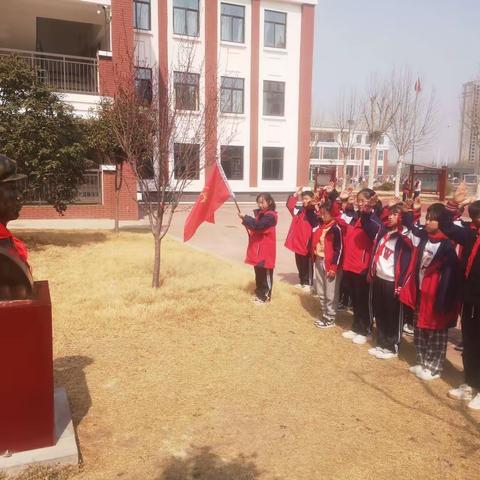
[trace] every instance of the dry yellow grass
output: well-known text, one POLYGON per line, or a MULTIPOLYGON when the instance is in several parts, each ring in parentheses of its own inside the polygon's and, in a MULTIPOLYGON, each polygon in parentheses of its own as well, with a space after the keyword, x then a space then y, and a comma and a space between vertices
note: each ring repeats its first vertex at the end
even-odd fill
MULTIPOLYGON (((49 279, 54 308, 54 343, 56 383, 67 388, 84 464, 74 479, 236 480, 257 479, 302 480, 331 479, 442 478, 477 479, 480 456, 479 418, 445 396, 450 383, 461 381, 461 375, 449 366, 446 379, 426 385, 409 375, 405 359, 383 363, 368 356, 365 347, 354 346, 340 337, 341 328, 320 331, 312 326, 312 315, 318 314, 316 301, 276 281, 272 304, 258 307, 250 302, 253 276, 251 269, 227 263, 167 239, 165 246, 162 289, 157 292, 150 290, 151 234, 125 233, 116 238, 110 234, 49 232, 20 234, 29 244, 36 279, 49 279)), ((405 345, 403 355, 412 358, 412 345, 405 345)))

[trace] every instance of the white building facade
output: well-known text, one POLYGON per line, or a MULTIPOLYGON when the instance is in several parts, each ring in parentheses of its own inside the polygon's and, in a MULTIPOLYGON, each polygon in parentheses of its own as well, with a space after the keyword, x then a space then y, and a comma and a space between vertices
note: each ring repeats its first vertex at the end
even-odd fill
MULTIPOLYGON (((352 136, 350 153, 350 157, 347 161, 346 169, 344 172, 344 159, 341 146, 340 137, 340 129, 331 127, 312 126, 310 138, 310 179, 312 182, 317 174, 330 174, 338 178, 343 178, 345 174, 349 178, 358 178, 362 177, 365 179, 370 176, 370 162, 371 150, 368 138, 368 133, 365 131, 355 131, 352 136)), ((377 147, 377 157, 374 172, 374 177, 381 177, 391 174, 388 167, 390 143, 387 135, 383 135, 377 147)))
MULTIPOLYGON (((205 91, 216 89, 219 112, 219 132, 217 144, 209 146, 191 161, 202 165, 220 158, 231 187, 237 193, 253 194, 258 191, 287 192, 308 181, 314 17, 316 0, 140 0, 18 0, 3 2, 0 23, 0 56, 14 52, 29 59, 39 75, 73 106, 77 114, 86 116, 102 97, 113 95, 115 90, 115 73, 125 60, 125 52, 132 48, 138 84, 149 84, 154 68, 173 85, 173 91, 187 92, 191 97, 182 102, 181 109, 196 110, 205 100, 205 91), (183 60, 187 50, 194 53, 187 69, 183 60)), ((203 188, 206 172, 199 167, 199 174, 189 187, 190 192, 198 192, 203 188)))

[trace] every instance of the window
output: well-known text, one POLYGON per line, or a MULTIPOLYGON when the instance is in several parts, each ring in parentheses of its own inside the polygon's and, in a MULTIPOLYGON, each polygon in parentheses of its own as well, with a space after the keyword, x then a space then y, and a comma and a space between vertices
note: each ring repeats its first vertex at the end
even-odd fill
POLYGON ((221 164, 223 168, 225 175, 228 180, 243 180, 243 170, 244 146, 221 146, 221 164))
POLYGON ((383 175, 383 168, 382 166, 378 166, 377 169, 377 175, 383 175))
POLYGON ((263 94, 263 115, 270 116, 284 116, 285 82, 269 81, 264 81, 263 94))
POLYGON ((234 5, 226 3, 221 3, 221 40, 238 43, 244 43, 245 10, 245 6, 234 5))
POLYGON ((192 144, 174 143, 174 173, 175 179, 186 178, 192 180, 199 180, 200 162, 200 150, 198 144, 192 144))
POLYGON ((385 141, 385 137, 383 135, 381 136, 380 137, 378 143, 381 145, 383 145, 385 141))
POLYGON ((370 158, 370 150, 365 150, 364 153, 364 158, 365 160, 369 160, 370 158))
POLYGON ((310 158, 315 159, 319 159, 320 155, 320 148, 318 147, 311 147, 310 152, 310 158))
POLYGON ((362 142, 362 135, 356 135, 356 142, 357 144, 361 144, 362 142))
POLYGON ((334 147, 324 147, 323 152, 323 159, 329 159, 334 160, 338 159, 338 148, 334 147))
POLYGON ((281 147, 263 147, 262 180, 283 180, 283 167, 284 149, 281 147))
POLYGON ((347 177, 352 177, 354 173, 354 167, 350 165, 346 167, 346 173, 347 177))
POLYGON ((176 109, 181 110, 199 110, 199 74, 184 72, 174 72, 175 105, 176 109))
POLYGON ((135 88, 138 98, 144 100, 147 104, 151 103, 152 99, 152 70, 149 68, 136 67, 135 72, 135 88))
POLYGON ((352 148, 350 151, 350 158, 351 160, 355 160, 355 149, 352 148))
POLYGON ((378 150, 377 160, 382 161, 384 160, 384 152, 385 151, 381 150, 379 152, 378 150))
POLYGON ((220 105, 222 113, 229 113, 244 114, 244 79, 240 78, 226 77, 221 77, 221 94, 220 105))
POLYGON ((311 135, 311 140, 317 142, 335 142, 336 140, 336 136, 335 132, 321 131, 317 131, 319 132, 312 132, 311 135))
POLYGON ((133 0, 133 14, 134 28, 141 30, 151 30, 151 9, 150 0, 133 0))
POLYGON ((174 34, 198 37, 199 35, 199 0, 173 0, 173 18, 174 26, 173 24, 174 34))
POLYGON ((369 167, 370 166, 366 165, 364 167, 364 176, 368 176, 369 174, 369 167))
POLYGON ((286 27, 287 13, 279 12, 269 10, 265 10, 264 15, 264 44, 266 47, 279 48, 286 48, 286 27))

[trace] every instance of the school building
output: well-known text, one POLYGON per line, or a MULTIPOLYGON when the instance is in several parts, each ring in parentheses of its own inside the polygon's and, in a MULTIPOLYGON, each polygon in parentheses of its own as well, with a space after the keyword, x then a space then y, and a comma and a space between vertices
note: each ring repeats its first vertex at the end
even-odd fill
MULTIPOLYGON (((214 145, 213 154, 220 158, 231 187, 240 199, 252 198, 259 190, 285 194, 309 180, 312 73, 315 7, 317 0, 125 0, 16 0, 3 5, 0 20, 0 55, 16 54, 26 58, 43 81, 54 88, 78 115, 87 116, 102 97, 114 95, 116 73, 130 67, 125 65, 127 51, 134 51, 136 82, 143 87, 152 79, 152 69, 175 83, 174 91, 188 92, 191 98, 182 100, 182 109, 195 109, 202 101, 203 91, 218 91, 219 121, 223 130, 233 132, 227 144, 214 145), (195 54, 186 72, 180 57, 187 46, 194 45, 195 54)), ((66 218, 110 218, 114 209, 109 204, 112 172, 109 166, 87 173, 88 181, 81 187, 78 203, 68 207, 66 218)), ((133 176, 127 176, 122 204, 122 219, 138 216, 137 189, 133 176)), ((57 216, 53 210, 39 201, 37 205, 25 206, 21 216, 40 218, 57 216)), ((205 179, 203 170, 187 189, 192 199, 203 187, 205 179)))
MULTIPOLYGON (((344 159, 341 146, 340 136, 341 134, 340 129, 330 126, 312 126, 310 138, 310 181, 314 181, 316 174, 323 174, 332 175, 338 178, 343 178, 345 174, 349 178, 368 178, 370 174, 370 162, 371 148, 368 137, 367 131, 358 130, 354 131, 350 143, 344 142, 344 145, 350 144, 350 157, 347 161, 346 171, 344 171, 344 159)), ((377 153, 376 164, 374 168, 374 176, 377 177, 392 174, 389 170, 389 153, 390 143, 387 135, 383 135, 377 147, 377 153)))

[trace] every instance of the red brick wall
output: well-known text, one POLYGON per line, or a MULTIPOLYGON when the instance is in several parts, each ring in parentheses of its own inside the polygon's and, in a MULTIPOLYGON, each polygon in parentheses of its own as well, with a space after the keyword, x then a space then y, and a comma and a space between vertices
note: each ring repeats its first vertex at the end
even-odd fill
MULTIPOLYGON (((64 215, 59 215, 52 206, 46 205, 37 206, 31 205, 26 205, 21 209, 20 219, 80 219, 84 218, 95 219, 114 219, 115 215, 115 171, 103 171, 103 203, 96 205, 69 205, 64 215)), ((120 220, 137 220, 139 217, 139 210, 136 197, 137 193, 136 180, 134 175, 129 166, 125 164, 124 171, 124 178, 122 188, 120 192, 119 216, 120 220)))
POLYGON ((389 158, 388 153, 389 153, 386 149, 384 152, 383 171, 384 176, 385 175, 389 175, 390 173, 389 168, 389 164, 388 162, 389 158))
POLYGON ((99 82, 99 90, 101 95, 106 96, 113 96, 115 91, 115 87, 114 70, 112 58, 106 57, 100 57, 98 62, 99 82))

